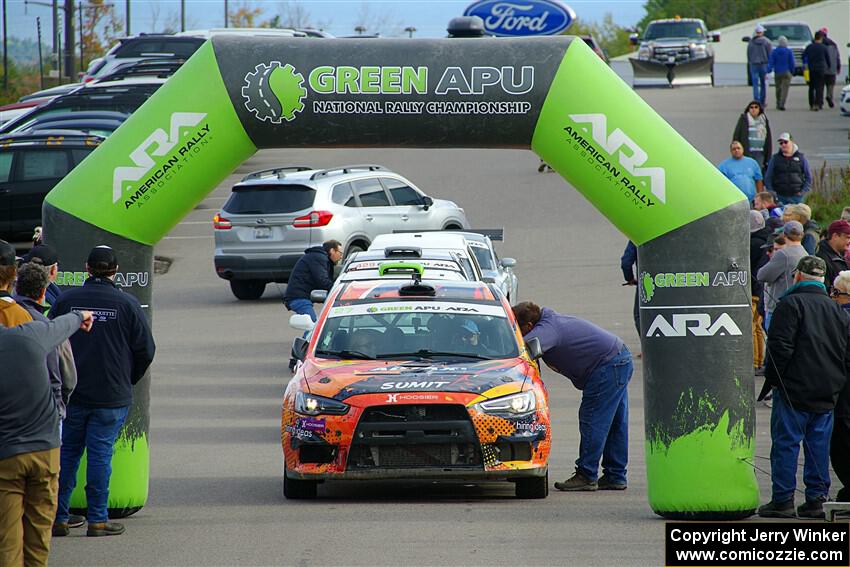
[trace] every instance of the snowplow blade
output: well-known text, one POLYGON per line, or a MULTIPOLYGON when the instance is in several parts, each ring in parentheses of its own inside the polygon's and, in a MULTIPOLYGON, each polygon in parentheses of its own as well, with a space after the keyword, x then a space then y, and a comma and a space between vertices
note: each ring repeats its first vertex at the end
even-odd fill
POLYGON ((670 86, 695 85, 712 85, 713 57, 709 57, 677 64, 673 63, 662 63, 631 58, 630 60, 633 71, 633 84, 638 81, 666 81, 670 86))

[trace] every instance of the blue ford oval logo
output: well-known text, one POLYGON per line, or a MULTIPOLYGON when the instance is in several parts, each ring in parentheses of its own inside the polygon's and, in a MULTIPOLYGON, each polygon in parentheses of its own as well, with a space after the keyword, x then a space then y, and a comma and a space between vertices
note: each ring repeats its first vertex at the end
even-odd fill
POLYGON ((470 5, 464 12, 464 16, 477 16, 483 19, 486 32, 498 36, 554 35, 562 32, 568 28, 576 18, 574 11, 567 5, 553 0, 481 0, 470 5))

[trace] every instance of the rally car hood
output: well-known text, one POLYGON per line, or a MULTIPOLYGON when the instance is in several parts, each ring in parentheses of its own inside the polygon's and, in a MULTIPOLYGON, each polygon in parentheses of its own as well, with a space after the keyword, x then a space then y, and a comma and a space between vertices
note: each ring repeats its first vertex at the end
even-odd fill
POLYGON ((484 395, 495 388, 509 384, 516 384, 518 390, 534 368, 522 358, 501 360, 449 362, 431 361, 366 361, 358 362, 314 359, 308 362, 304 369, 304 387, 312 393, 341 400, 357 395, 377 393, 433 391, 438 392, 463 392, 484 395))

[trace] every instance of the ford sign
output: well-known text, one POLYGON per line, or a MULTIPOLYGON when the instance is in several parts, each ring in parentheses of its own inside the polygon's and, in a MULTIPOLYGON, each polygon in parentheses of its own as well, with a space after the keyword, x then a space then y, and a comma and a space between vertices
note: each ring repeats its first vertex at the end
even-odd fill
POLYGON ((577 17, 570 7, 555 0, 522 0, 518 1, 502 0, 481 0, 470 5, 464 12, 464 16, 478 16, 483 20, 486 33, 498 36, 514 36, 553 35, 561 33, 569 27, 577 17))

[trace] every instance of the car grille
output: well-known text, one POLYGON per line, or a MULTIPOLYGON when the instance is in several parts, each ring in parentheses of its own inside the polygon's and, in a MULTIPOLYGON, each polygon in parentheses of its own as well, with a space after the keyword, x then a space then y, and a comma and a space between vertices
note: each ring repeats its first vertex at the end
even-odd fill
POLYGON ((482 467, 482 459, 478 439, 467 411, 463 405, 437 404, 409 405, 402 404, 391 406, 376 406, 365 409, 356 429, 348 459, 348 468, 354 470, 391 468, 464 467, 482 467))
POLYGON ((667 63, 670 56, 674 57, 676 63, 687 61, 690 59, 690 49, 686 46, 682 47, 656 47, 654 50, 652 60, 662 63, 667 63))
POLYGON ((794 54, 795 68, 803 68, 803 54, 804 48, 792 48, 793 56, 794 54))

